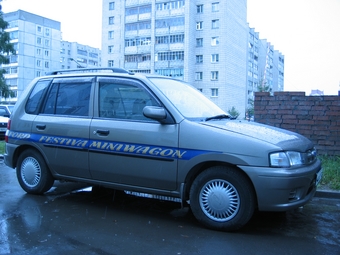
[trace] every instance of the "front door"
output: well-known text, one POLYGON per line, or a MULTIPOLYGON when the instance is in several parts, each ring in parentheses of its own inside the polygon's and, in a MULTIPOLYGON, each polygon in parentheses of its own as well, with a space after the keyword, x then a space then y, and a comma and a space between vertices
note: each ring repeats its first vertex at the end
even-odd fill
POLYGON ((98 82, 98 117, 93 119, 90 129, 89 160, 90 169, 93 179, 127 186, 137 186, 147 188, 170 190, 176 190, 176 185, 178 150, 178 124, 170 124, 164 125, 154 120, 149 119, 143 116, 143 108, 148 105, 159 106, 159 103, 140 82, 132 79, 106 78, 101 78, 98 82))

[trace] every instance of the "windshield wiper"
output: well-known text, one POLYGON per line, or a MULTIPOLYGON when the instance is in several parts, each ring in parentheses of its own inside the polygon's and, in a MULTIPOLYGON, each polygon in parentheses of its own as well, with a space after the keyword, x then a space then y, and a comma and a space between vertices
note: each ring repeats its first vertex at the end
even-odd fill
POLYGON ((206 121, 213 120, 228 119, 235 119, 233 118, 229 115, 223 114, 219 114, 221 115, 211 116, 213 117, 208 117, 204 120, 206 121))

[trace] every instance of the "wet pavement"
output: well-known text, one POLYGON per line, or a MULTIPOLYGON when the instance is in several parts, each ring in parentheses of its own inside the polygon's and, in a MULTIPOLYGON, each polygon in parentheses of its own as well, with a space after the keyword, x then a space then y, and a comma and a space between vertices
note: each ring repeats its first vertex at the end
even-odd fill
POLYGON ((93 191, 82 184, 56 182, 53 188, 43 196, 35 196, 26 194, 20 187, 16 179, 15 170, 0 164, 0 254, 159 254, 217 254, 309 254, 340 255, 340 199, 332 198, 316 197, 309 203, 302 208, 284 213, 256 213, 249 223, 238 232, 228 233, 209 230, 204 228, 197 222, 188 209, 181 209, 179 204, 131 196, 106 190, 93 191))

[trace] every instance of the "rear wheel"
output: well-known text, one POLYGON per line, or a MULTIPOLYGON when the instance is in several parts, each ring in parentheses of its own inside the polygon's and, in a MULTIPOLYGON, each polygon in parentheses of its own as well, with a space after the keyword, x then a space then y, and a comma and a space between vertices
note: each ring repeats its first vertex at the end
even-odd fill
POLYGON ((193 213, 197 220, 207 227, 212 229, 228 231, 233 231, 238 229, 245 225, 249 221, 253 214, 255 207, 255 195, 250 181, 246 178, 242 172, 234 168, 221 166, 215 166, 207 169, 196 177, 190 189, 190 205, 193 213))
POLYGON ((42 194, 47 191, 53 186, 54 180, 43 158, 40 153, 32 149, 28 149, 21 153, 18 159, 18 164, 16 170, 18 180, 20 185, 27 193, 34 194, 42 194))

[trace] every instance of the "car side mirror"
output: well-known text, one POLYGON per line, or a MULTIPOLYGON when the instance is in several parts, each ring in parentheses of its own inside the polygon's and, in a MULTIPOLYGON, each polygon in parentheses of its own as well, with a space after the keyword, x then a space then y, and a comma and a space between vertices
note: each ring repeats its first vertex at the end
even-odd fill
POLYGON ((167 116, 167 114, 164 108, 163 107, 151 106, 146 106, 145 108, 144 106, 143 113, 145 117, 146 117, 160 121, 165 120, 167 116))

